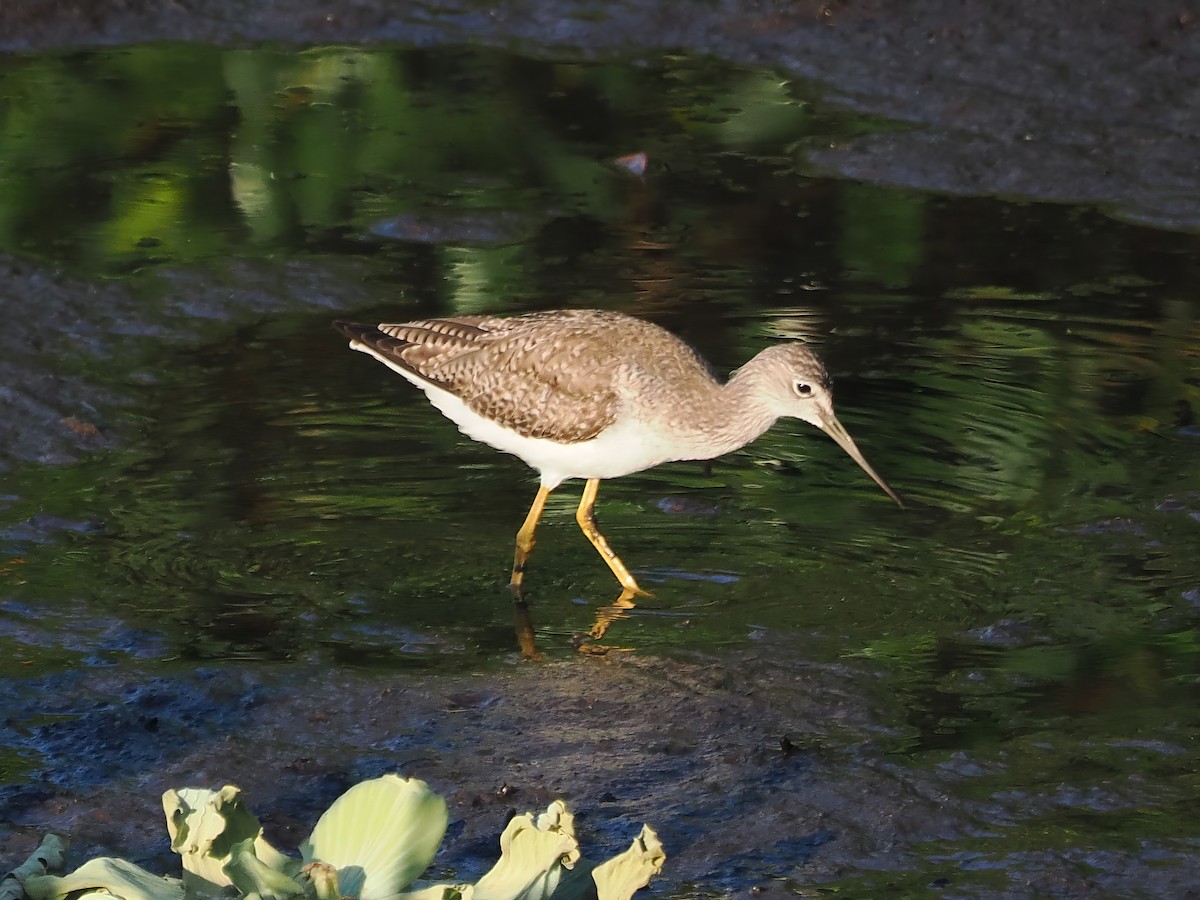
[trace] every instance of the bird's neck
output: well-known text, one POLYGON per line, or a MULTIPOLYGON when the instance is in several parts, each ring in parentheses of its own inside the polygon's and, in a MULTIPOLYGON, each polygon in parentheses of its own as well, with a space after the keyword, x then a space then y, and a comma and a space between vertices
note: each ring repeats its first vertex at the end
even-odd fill
POLYGON ((737 371, 725 384, 715 388, 719 393, 719 402, 710 407, 710 420, 694 423, 709 436, 713 457, 737 450, 757 439, 773 425, 778 417, 769 407, 757 389, 752 359, 747 365, 737 371))

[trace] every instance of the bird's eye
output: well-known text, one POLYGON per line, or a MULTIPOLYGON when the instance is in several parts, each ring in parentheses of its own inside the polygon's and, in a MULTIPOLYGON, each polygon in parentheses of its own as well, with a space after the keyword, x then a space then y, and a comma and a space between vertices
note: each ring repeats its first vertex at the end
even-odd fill
POLYGON ((794 381, 794 390, 797 395, 803 398, 807 398, 811 396, 813 392, 813 389, 811 385, 802 381, 794 381))

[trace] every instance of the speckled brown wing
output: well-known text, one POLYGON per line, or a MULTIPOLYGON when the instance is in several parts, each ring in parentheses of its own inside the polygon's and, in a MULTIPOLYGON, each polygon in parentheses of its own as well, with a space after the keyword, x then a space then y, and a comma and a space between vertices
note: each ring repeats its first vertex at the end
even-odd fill
MULTIPOLYGON (((427 381, 435 381, 429 369, 439 360, 447 359, 474 349, 478 340, 487 334, 487 324, 503 321, 492 317, 478 316, 465 316, 453 318, 422 320, 400 324, 369 325, 338 320, 333 323, 334 327, 353 341, 361 344, 382 360, 393 364, 427 381)), ((439 382, 440 387, 450 387, 439 382)))
POLYGON ((377 355, 462 399, 473 411, 526 436, 573 443, 593 438, 615 421, 621 400, 614 383, 615 368, 620 364, 619 340, 606 340, 607 317, 579 313, 533 314, 509 318, 462 316, 374 326, 334 323, 343 333, 369 347, 377 355))

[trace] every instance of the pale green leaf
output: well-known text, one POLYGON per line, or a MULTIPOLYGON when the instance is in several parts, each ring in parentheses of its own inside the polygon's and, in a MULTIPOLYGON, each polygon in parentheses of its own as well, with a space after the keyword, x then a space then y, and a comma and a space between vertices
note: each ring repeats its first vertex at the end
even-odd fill
MULTIPOLYGON (((634 892, 647 885, 652 877, 662 871, 666 858, 665 851, 655 831, 649 825, 643 825, 642 831, 625 852, 595 867, 592 871, 592 877, 596 885, 598 900, 629 900, 634 892)), ((554 900, 564 900, 556 894, 554 900)))
POLYGON ((184 871, 184 882, 189 894, 212 895, 231 883, 224 870, 233 847, 245 840, 253 840, 256 859, 272 867, 286 872, 299 866, 277 851, 262 836, 262 829, 258 820, 244 805, 240 790, 227 784, 219 791, 191 788, 166 791, 163 796, 163 804, 172 850, 180 854, 184 871))
POLYGON ((44 875, 28 877, 25 882, 25 890, 30 900, 62 900, 69 895, 85 891, 103 891, 122 900, 184 900, 184 888, 181 880, 157 876, 125 860, 101 856, 89 861, 69 875, 63 876, 44 875))
POLYGON ((401 892, 432 862, 448 824, 446 803, 422 781, 387 775, 355 785, 344 794, 323 814, 310 836, 300 847, 305 862, 320 861, 338 868, 340 896, 376 900, 401 892))
POLYGON ((473 900, 538 900, 549 896, 556 889, 563 874, 579 857, 578 845, 573 832, 573 817, 562 800, 555 800, 536 821, 531 813, 513 817, 500 837, 501 857, 495 866, 475 884, 473 900))
POLYGON ((265 900, 284 900, 305 895, 304 887, 286 874, 258 859, 255 853, 255 841, 247 838, 232 847, 228 863, 223 868, 223 872, 237 890, 245 895, 256 894, 265 900))
POLYGON ((46 875, 48 871, 60 869, 64 865, 65 854, 69 846, 69 840, 54 834, 47 834, 37 849, 29 856, 25 862, 15 868, 0 880, 0 900, 22 900, 25 893, 23 886, 24 882, 31 877, 46 875))
POLYGON ((648 826, 643 826, 642 831, 625 852, 605 862, 598 864, 585 858, 579 859, 573 869, 565 871, 550 895, 550 900, 628 900, 638 890, 646 885, 652 876, 660 872, 665 861, 665 854, 656 833, 648 826))

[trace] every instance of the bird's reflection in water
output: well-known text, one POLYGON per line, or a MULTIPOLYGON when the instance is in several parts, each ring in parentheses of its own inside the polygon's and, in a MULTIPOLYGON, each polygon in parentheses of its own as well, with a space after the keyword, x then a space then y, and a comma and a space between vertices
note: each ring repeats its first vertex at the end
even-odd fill
MULTIPOLYGON (((595 622, 586 634, 576 634, 573 644, 581 652, 592 655, 603 655, 614 650, 630 648, 620 648, 597 643, 605 636, 612 623, 629 617, 629 611, 637 606, 624 591, 614 602, 598 610, 595 622)), ((522 656, 529 659, 536 660, 541 658, 541 654, 536 645, 536 633, 527 601, 523 599, 515 599, 513 603, 517 645, 522 656)))

